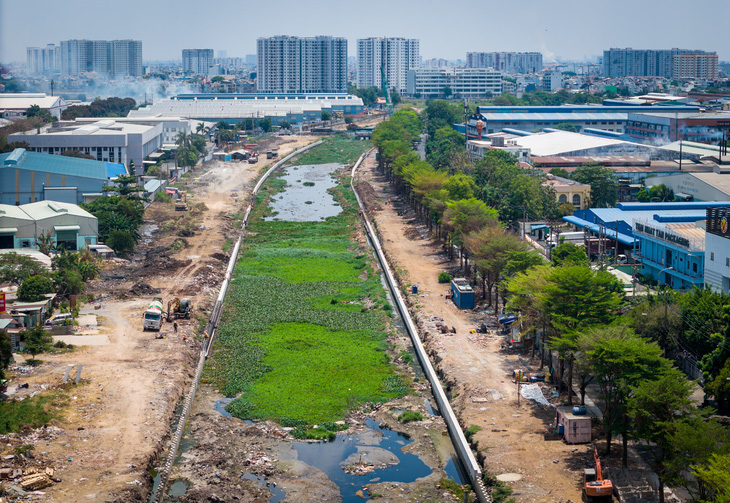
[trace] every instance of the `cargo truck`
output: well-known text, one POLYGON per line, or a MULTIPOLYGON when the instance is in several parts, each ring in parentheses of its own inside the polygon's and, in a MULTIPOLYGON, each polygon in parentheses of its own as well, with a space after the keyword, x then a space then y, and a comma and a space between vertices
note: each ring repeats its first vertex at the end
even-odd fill
POLYGON ((160 330, 163 322, 163 302, 162 298, 155 298, 150 304, 144 313, 143 318, 143 330, 160 330))

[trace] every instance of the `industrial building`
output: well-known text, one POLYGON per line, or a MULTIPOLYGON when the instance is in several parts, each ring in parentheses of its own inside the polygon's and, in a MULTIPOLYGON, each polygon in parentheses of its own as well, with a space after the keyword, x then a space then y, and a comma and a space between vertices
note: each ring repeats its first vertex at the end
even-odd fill
POLYGON ((539 131, 545 128, 554 128, 561 124, 571 124, 579 131, 586 129, 595 129, 613 132, 625 133, 629 113, 649 113, 653 112, 674 113, 688 112, 698 114, 700 108, 696 106, 675 105, 636 106, 625 105, 565 105, 559 106, 478 106, 469 121, 469 137, 477 137, 476 122, 480 120, 485 124, 483 132, 487 134, 500 131, 506 128, 511 128, 528 132, 539 131))
POLYGON ((674 195, 683 199, 701 202, 708 201, 730 201, 730 173, 708 172, 710 173, 680 173, 659 177, 653 177, 645 179, 645 184, 647 188, 662 184, 674 191, 674 195))
POLYGON ((51 236, 53 243, 72 251, 79 250, 87 246, 97 244, 98 230, 98 222, 96 217, 74 204, 52 201, 41 201, 18 206, 0 204, 0 249, 30 249, 37 248, 37 240, 42 234, 51 236))
POLYGON ((74 40, 60 41, 60 66, 61 74, 67 76, 74 76, 87 72, 95 72, 101 75, 113 77, 132 76, 142 76, 142 42, 137 40, 74 40))
MULTIPOLYGON (((685 289, 704 286, 706 264, 720 259, 715 244, 709 243, 713 248, 707 259, 710 249, 704 241, 707 235, 704 229, 708 208, 730 208, 730 202, 714 201, 710 202, 652 203, 619 203, 616 208, 593 208, 577 211, 573 215, 564 217, 563 220, 574 225, 579 230, 584 230, 588 235, 586 252, 594 259, 599 255, 615 256, 623 253, 641 263, 640 272, 676 289, 685 289)), ((722 251, 725 255, 730 256, 730 251, 722 251)), ((729 268, 725 273, 730 274, 729 268)))
POLYGON ((409 71, 407 81, 407 94, 414 97, 433 98, 444 96, 447 89, 451 95, 466 98, 482 98, 500 95, 502 91, 502 74, 490 68, 417 68, 409 71))
POLYGON ((9 135, 8 142, 26 142, 30 151, 52 154, 60 154, 66 151, 76 150, 96 158, 96 160, 123 164, 128 167, 132 161, 137 169, 141 169, 145 158, 162 146, 163 124, 150 125, 104 119, 89 124, 82 121, 65 121, 57 122, 48 127, 43 128, 40 133, 34 130, 9 135))
POLYGON ((54 119, 60 119, 63 111, 69 106, 63 98, 58 96, 48 96, 44 93, 0 93, 0 118, 7 119, 25 118, 27 114, 27 109, 35 104, 43 110, 48 110, 54 119))
POLYGON ((258 67, 256 89, 260 93, 347 93, 347 39, 338 37, 325 36, 311 37, 276 36, 257 39, 258 67))
POLYGON ((685 112, 679 113, 665 112, 657 110, 643 113, 628 113, 626 131, 630 138, 645 142, 655 142, 659 144, 682 140, 703 143, 717 144, 726 139, 727 133, 730 129, 730 112, 702 113, 685 112))
POLYGON ((130 112, 128 117, 136 119, 146 117, 179 117, 212 122, 224 121, 233 124, 248 118, 259 119, 270 118, 275 126, 286 122, 298 128, 304 123, 320 121, 322 111, 342 113, 344 115, 358 115, 364 113, 363 99, 347 94, 283 94, 269 95, 247 94, 191 94, 179 95, 130 112))
POLYGON ((383 87, 382 77, 384 76, 389 89, 395 88, 401 94, 406 93, 408 72, 414 68, 420 66, 420 43, 418 39, 393 38, 380 38, 372 37, 357 40, 357 87, 361 89, 373 86, 379 88, 383 87))
POLYGON ((47 200, 78 204, 101 192, 102 187, 110 184, 111 179, 127 174, 125 166, 121 164, 27 151, 21 148, 9 153, 0 154, 0 204, 17 205, 47 200))
POLYGON ((468 52, 466 56, 468 68, 492 68, 500 72, 511 74, 522 74, 537 73, 543 70, 543 57, 541 53, 537 52, 516 53, 514 52, 468 52))
POLYGON ((706 219, 705 250, 706 257, 704 277, 706 286, 718 292, 730 293, 730 208, 711 206, 707 208, 706 219))
POLYGON ((210 67, 214 66, 214 54, 212 49, 183 49, 182 53, 183 73, 188 74, 193 74, 208 75, 210 67))

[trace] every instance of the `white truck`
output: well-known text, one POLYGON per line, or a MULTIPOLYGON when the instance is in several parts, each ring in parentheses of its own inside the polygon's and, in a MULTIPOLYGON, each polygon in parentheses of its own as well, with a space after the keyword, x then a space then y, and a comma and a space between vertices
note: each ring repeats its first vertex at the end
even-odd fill
POLYGON ((150 304, 144 313, 143 318, 143 330, 160 330, 163 322, 163 302, 162 298, 155 298, 150 304))

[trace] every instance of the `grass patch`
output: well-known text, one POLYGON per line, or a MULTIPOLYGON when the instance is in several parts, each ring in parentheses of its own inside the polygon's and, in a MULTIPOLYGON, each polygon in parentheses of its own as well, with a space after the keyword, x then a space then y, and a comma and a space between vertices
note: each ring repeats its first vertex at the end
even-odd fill
MULTIPOLYGON (((338 187, 333 193, 343 206, 343 212, 322 222, 263 221, 262 217, 269 213, 268 202, 285 187, 282 179, 274 178, 266 183, 259 194, 249 228, 227 297, 213 355, 206 365, 204 377, 228 396, 242 395, 225 408, 239 418, 272 419, 294 426, 297 438, 332 438, 337 430, 325 425, 344 418, 350 410, 368 402, 383 402, 409 392, 408 385, 395 373, 385 349, 387 316, 384 311, 365 309, 366 301, 384 304, 386 297, 378 276, 350 238, 357 219, 354 196, 348 187, 338 187)), ((348 140, 337 147, 348 152, 362 151, 363 145, 343 146, 364 143, 348 140)), ((334 151, 330 144, 327 155, 345 155, 334 151)), ((320 162, 344 162, 329 158, 320 162)))
POLYGON ((313 148, 294 159, 295 163, 300 165, 313 164, 334 163, 349 164, 354 163, 359 157, 363 153, 373 146, 370 141, 354 140, 344 135, 337 135, 325 139, 321 145, 313 148))
POLYGON ((417 422, 423 420, 423 416, 420 412, 416 411, 405 411, 398 416, 398 420, 402 423, 417 422))
POLYGON ((21 431, 25 427, 38 428, 47 424, 52 420, 60 418, 59 410, 67 402, 67 398, 60 392, 52 392, 27 398, 21 401, 6 401, 0 402, 0 434, 4 434, 21 431))
POLYGON ((464 432, 465 437, 467 441, 471 442, 474 435, 478 432, 482 430, 482 427, 478 425, 470 425, 464 432))
POLYGON ((464 501, 464 495, 466 492, 467 495, 471 493, 471 489, 469 485, 462 486, 450 479, 446 478, 442 478, 438 483, 438 488, 447 490, 459 501, 464 501))

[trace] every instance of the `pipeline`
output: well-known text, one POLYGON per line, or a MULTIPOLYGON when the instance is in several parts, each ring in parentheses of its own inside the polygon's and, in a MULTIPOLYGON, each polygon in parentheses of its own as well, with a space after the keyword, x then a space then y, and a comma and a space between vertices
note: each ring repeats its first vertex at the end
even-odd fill
POLYGON ((290 159, 322 143, 322 141, 317 141, 290 154, 273 165, 260 179, 252 191, 250 204, 247 206, 237 241, 233 249, 220 290, 205 331, 205 339, 201 351, 195 375, 184 401, 183 406, 165 465, 160 473, 161 479, 154 496, 151 500, 156 503, 162 503, 172 467, 174 463, 186 423, 189 417, 190 410, 202 372, 206 358, 210 353, 221 316, 223 304, 238 256, 250 215, 254 205, 256 195, 263 184, 273 172, 290 159))
POLYGON ((388 285, 411 339, 414 349, 425 374, 431 385, 434 397, 448 430, 457 454, 470 479, 471 485, 480 503, 488 503, 492 500, 484 484, 482 471, 465 437, 444 390, 426 352, 417 328, 414 324, 400 291, 399 286, 386 259, 381 245, 373 226, 368 217, 359 195, 355 188, 355 174, 361 163, 372 151, 372 149, 360 157, 353 167, 351 177, 351 186, 359 205, 366 232, 380 263, 388 285))

